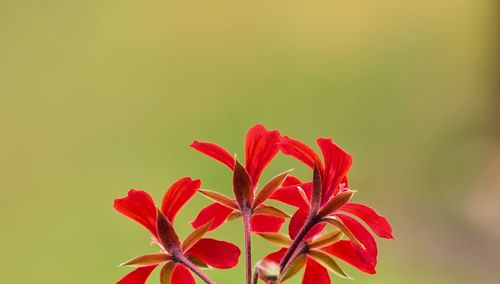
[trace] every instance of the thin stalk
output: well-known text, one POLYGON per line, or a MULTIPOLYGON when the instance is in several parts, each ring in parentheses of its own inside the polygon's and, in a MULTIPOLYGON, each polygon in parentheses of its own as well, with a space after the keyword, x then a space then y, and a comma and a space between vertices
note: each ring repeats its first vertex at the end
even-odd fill
POLYGON ((253 282, 251 283, 256 284, 258 283, 259 276, 258 267, 256 266, 254 271, 253 278, 253 282))
POLYGON ((250 223, 251 215, 251 211, 249 210, 242 210, 243 214, 244 234, 245 242, 245 246, 246 268, 246 284, 251 284, 252 282, 252 266, 251 245, 251 221, 250 223))
POLYGON ((287 250, 280 263, 280 273, 283 273, 285 269, 290 261, 291 257, 292 257, 299 246, 303 241, 303 240, 307 234, 316 223, 317 223, 315 215, 311 214, 310 214, 308 218, 306 220, 304 224, 297 235, 294 239, 292 243, 287 250))
POLYGON ((183 254, 180 254, 175 257, 177 261, 186 267, 198 276, 207 284, 214 284, 216 283, 212 280, 204 273, 194 264, 183 254))

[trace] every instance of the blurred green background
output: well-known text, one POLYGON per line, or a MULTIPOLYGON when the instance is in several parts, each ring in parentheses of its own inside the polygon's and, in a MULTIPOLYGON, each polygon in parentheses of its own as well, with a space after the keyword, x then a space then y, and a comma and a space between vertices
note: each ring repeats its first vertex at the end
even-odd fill
MULTIPOLYGON (((125 195, 129 188, 147 189, 159 201, 168 185, 186 175, 203 179, 204 187, 230 193, 230 171, 187 147, 193 139, 214 141, 242 156, 245 131, 256 121, 312 144, 317 136, 329 136, 355 157, 350 186, 358 191, 357 200, 371 204, 392 221, 397 241, 380 240, 378 275, 370 276, 346 267, 356 282, 334 278, 334 283, 440 283, 500 283, 500 170, 499 99, 496 87, 496 0, 359 1, 259 1, 250 3, 229 1, 144 1, 0 0, 0 267, 2 283, 113 283, 128 271, 117 264, 139 254, 152 251, 147 231, 112 210, 113 199, 125 195)), ((175 224, 183 237, 191 230, 187 224, 208 201, 198 195, 181 213, 175 224)), ((310 176, 307 169, 292 159, 281 156, 264 173, 264 179, 291 167, 302 179, 310 176)), ((226 225, 211 236, 242 243, 239 221, 226 225)), ((220 283, 243 283, 242 265, 235 270, 210 273, 220 283)), ((256 258, 275 248, 255 238, 256 258)), ((159 283, 155 275, 149 283, 159 283)))

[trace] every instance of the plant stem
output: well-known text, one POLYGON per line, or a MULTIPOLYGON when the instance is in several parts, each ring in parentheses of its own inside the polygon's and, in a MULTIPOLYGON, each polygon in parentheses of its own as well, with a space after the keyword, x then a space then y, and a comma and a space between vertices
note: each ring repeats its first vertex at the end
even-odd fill
POLYGON ((253 282, 251 283, 256 284, 258 283, 259 276, 258 267, 255 267, 255 270, 253 276, 253 282))
POLYGON ((179 263, 185 266, 186 267, 198 276, 207 284, 214 284, 216 283, 212 280, 204 273, 194 264, 183 254, 181 253, 175 256, 175 257, 179 263))
POLYGON ((306 220, 304 224, 297 235, 294 239, 292 243, 287 250, 280 263, 280 273, 283 273, 285 269, 290 261, 291 257, 292 257, 299 246, 303 241, 303 240, 307 234, 316 223, 317 223, 316 218, 314 214, 310 214, 306 220))
POLYGON ((244 230, 245 246, 246 268, 246 282, 247 284, 251 284, 252 282, 252 266, 251 245, 251 210, 249 209, 244 209, 243 211, 242 209, 243 217, 244 230))

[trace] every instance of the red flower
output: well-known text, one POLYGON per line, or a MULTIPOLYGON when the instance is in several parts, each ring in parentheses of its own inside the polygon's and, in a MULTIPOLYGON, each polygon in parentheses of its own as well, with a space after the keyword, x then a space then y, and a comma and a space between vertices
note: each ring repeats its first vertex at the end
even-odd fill
MULTIPOLYGON (((326 222, 338 226, 342 226, 351 231, 352 239, 338 242, 325 250, 367 273, 374 273, 377 260, 377 247, 375 241, 369 232, 356 220, 340 212, 345 212, 353 215, 363 220, 379 237, 392 239, 392 229, 387 219, 368 206, 361 204, 349 202, 354 192, 348 189, 347 175, 352 162, 352 157, 329 139, 321 138, 317 140, 325 161, 320 160, 319 156, 308 146, 301 142, 285 136, 280 142, 282 153, 293 156, 318 172, 320 176, 315 179, 321 189, 320 200, 316 215, 321 221, 312 228, 306 237, 310 237, 322 230, 326 222), (359 241, 360 246, 355 243, 359 241)), ((310 214, 313 201, 313 182, 302 183, 297 178, 284 182, 285 186, 275 191, 271 198, 299 208, 290 221, 289 230, 290 236, 294 239, 310 214)))
POLYGON ((199 189, 201 184, 199 180, 192 180, 186 177, 173 184, 166 192, 160 210, 157 210, 155 203, 148 193, 138 190, 130 190, 126 197, 115 200, 114 207, 117 211, 134 220, 146 228, 153 235, 153 242, 159 245, 161 252, 140 256, 128 261, 122 265, 138 267, 116 283, 119 284, 144 284, 152 272, 157 266, 162 265, 162 269, 160 275, 162 283, 183 284, 196 283, 190 271, 198 271, 194 264, 201 267, 212 267, 225 269, 233 267, 237 264, 240 253, 239 248, 230 243, 202 237, 208 230, 209 224, 198 228, 181 243, 172 226, 175 217, 180 209, 199 189))
MULTIPOLYGON (((251 227, 253 232, 274 232, 279 230, 284 222, 285 213, 273 207, 265 205, 264 202, 281 184, 288 174, 287 172, 277 176, 265 185, 256 197, 255 194, 259 179, 263 170, 279 152, 279 142, 281 137, 278 131, 269 131, 265 129, 263 125, 257 124, 249 130, 246 137, 245 150, 245 167, 238 167, 238 163, 232 155, 222 147, 214 143, 194 141, 190 146, 196 150, 228 166, 235 174, 235 181, 242 182, 248 177, 250 189, 247 196, 243 196, 240 198, 247 198, 252 208, 251 227)), ((228 218, 232 219, 241 216, 241 209, 239 198, 233 199, 216 192, 205 190, 200 190, 201 193, 216 202, 202 209, 196 218, 192 223, 193 227, 197 228, 209 222, 213 222, 209 230, 215 229, 223 224, 228 218)))

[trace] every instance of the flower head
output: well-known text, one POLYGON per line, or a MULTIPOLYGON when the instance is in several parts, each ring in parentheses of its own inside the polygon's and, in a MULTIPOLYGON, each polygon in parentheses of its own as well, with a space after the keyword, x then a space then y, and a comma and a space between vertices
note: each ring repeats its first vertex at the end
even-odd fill
POLYGON ((210 225, 203 226, 194 231, 181 243, 172 225, 176 215, 181 208, 200 188, 201 182, 187 177, 174 183, 165 194, 160 209, 157 208, 152 198, 147 192, 138 190, 130 190, 127 196, 115 200, 114 206, 117 211, 134 220, 143 226, 151 233, 154 243, 160 247, 160 252, 137 257, 124 263, 124 266, 136 267, 136 269, 126 275, 116 284, 143 284, 157 266, 162 265, 160 276, 161 283, 183 284, 196 283, 190 270, 196 273, 198 267, 212 267, 224 269, 233 267, 237 264, 240 253, 239 248, 230 243, 203 237, 210 225))
POLYGON ((191 144, 192 148, 224 164, 233 171, 233 187, 235 198, 230 198, 216 192, 201 189, 200 192, 216 202, 202 209, 192 224, 196 228, 212 221, 211 230, 217 228, 227 220, 242 216, 242 211, 251 210, 251 227, 253 232, 274 232, 280 229, 287 214, 276 208, 263 204, 282 183, 289 173, 285 172, 270 180, 256 195, 255 193, 261 175, 264 169, 279 152, 280 133, 276 130, 268 131, 261 123, 250 128, 246 136, 245 149, 245 166, 241 165, 229 152, 215 143, 195 141, 191 144))

